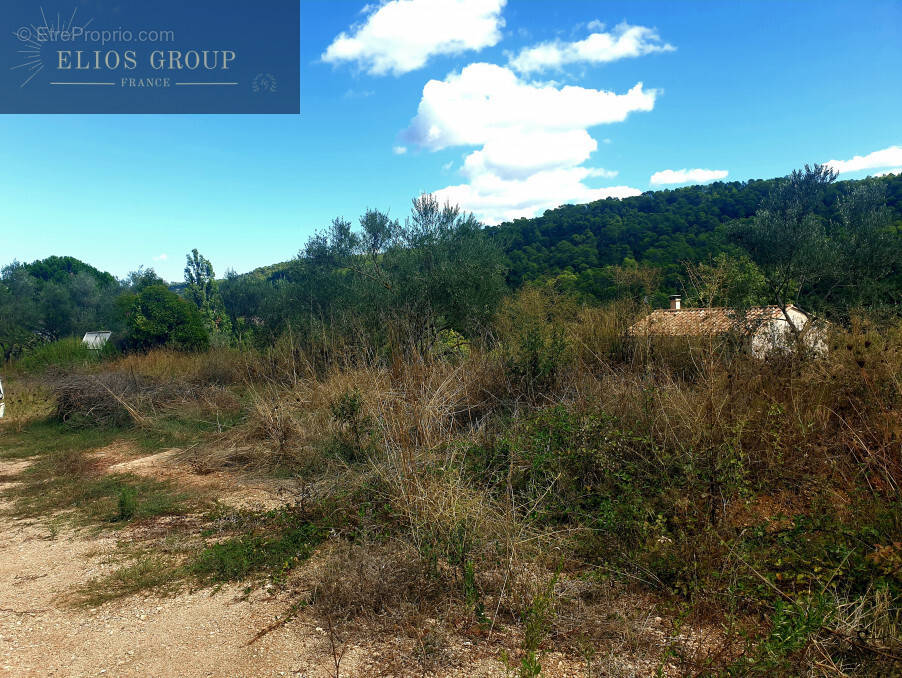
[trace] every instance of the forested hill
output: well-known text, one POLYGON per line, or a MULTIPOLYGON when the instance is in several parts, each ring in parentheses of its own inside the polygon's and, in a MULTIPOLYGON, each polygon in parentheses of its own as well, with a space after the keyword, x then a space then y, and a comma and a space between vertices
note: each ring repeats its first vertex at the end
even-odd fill
MULTIPOLYGON (((727 242, 726 225, 732 221, 751 218, 779 179, 722 183, 650 192, 627 199, 608 199, 581 205, 567 205, 545 212, 542 216, 505 223, 493 229, 503 243, 509 259, 508 283, 515 288, 527 281, 560 277, 560 282, 566 289, 599 298, 611 296, 615 291, 610 267, 644 264, 662 269, 664 288, 677 289, 683 262, 698 262, 735 247, 727 242)), ((902 174, 862 180, 885 185, 887 205, 893 210, 896 222, 902 226, 902 174)), ((828 213, 851 182, 837 182, 828 187, 824 208, 828 213)))
MULTIPOLYGON (((0 359, 18 355, 38 344, 100 328, 123 332, 128 320, 145 317, 134 308, 142 300, 163 308, 166 323, 174 317, 191 316, 215 342, 252 335, 255 341, 272 341, 289 326, 315 332, 317 322, 346 322, 348 332, 383 332, 384 318, 442 310, 432 328, 450 328, 465 335, 486 322, 505 292, 533 281, 596 302, 628 295, 662 307, 671 292, 686 290, 692 303, 749 304, 774 303, 775 293, 812 311, 840 319, 851 309, 866 306, 898 315, 902 301, 902 174, 845 183, 807 169, 783 179, 722 183, 645 193, 633 198, 563 206, 532 219, 522 219, 483 230, 471 216, 441 208, 430 195, 416 199, 411 217, 401 222, 373 209, 361 217, 359 228, 342 218, 311 238, 295 259, 216 281, 213 265, 195 250, 188 258, 189 269, 198 271, 171 291, 152 269, 139 269, 122 281, 72 257, 53 257, 26 264, 14 262, 0 270, 0 359), (695 278, 728 280, 714 297, 702 299, 699 284, 686 285, 686 264, 695 265, 695 278), (752 219, 766 201, 777 205, 774 218, 752 219), (791 215, 803 201, 804 218, 791 215), (176 302, 189 300, 192 311, 176 302)), ((411 320, 411 327, 426 328, 419 316, 411 320)), ((132 346, 145 341, 132 331, 132 346)))

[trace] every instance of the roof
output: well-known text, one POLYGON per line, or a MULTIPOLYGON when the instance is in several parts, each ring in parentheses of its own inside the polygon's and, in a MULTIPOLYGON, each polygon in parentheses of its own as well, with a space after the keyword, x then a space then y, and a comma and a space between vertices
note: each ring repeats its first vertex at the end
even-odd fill
MULTIPOLYGON (((743 311, 724 307, 673 309, 658 309, 630 327, 629 334, 634 335, 697 336, 709 336, 736 331, 743 332, 754 332, 763 324, 772 320, 784 320, 782 311, 777 305, 776 306, 753 307, 743 311)), ((793 305, 789 309, 804 313, 793 305)))

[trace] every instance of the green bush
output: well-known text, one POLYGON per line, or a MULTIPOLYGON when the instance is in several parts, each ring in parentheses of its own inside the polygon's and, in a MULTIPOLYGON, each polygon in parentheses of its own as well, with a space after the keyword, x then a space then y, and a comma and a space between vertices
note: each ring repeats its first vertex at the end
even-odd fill
POLYGON ((548 524, 584 523, 600 533, 613 535, 632 544, 636 544, 650 510, 649 499, 661 492, 661 483, 652 477, 655 471, 643 465, 643 450, 651 446, 648 441, 623 429, 616 420, 603 414, 574 412, 564 406, 553 406, 515 420, 496 438, 487 445, 472 448, 469 453, 470 469, 488 487, 510 487, 518 501, 533 507, 532 519, 548 524))
POLYGON ((123 295, 116 301, 124 317, 126 328, 126 343, 129 348, 145 351, 158 346, 170 346, 179 350, 196 351, 209 349, 209 337, 201 315, 196 307, 161 285, 153 285, 135 294, 123 295))
POLYGON ((517 294, 496 320, 496 329, 502 361, 516 393, 532 399, 555 388, 559 383, 565 371, 573 362, 574 354, 567 328, 567 321, 575 318, 575 308, 570 300, 548 289, 526 289, 517 294))
POLYGON ((330 403, 330 408, 333 421, 338 425, 339 433, 333 438, 331 447, 336 454, 347 461, 357 461, 364 458, 373 445, 373 433, 374 423, 370 417, 364 413, 364 404, 363 397, 359 390, 355 389, 346 391, 330 403))

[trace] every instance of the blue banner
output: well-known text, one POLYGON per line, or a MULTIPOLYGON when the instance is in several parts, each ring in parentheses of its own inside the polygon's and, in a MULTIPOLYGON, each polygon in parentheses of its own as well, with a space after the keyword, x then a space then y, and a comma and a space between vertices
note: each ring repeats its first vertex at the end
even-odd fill
POLYGON ((299 0, 189 0, 120 1, 100 0, 11 0, 0 11, 0 113, 299 113, 299 0))

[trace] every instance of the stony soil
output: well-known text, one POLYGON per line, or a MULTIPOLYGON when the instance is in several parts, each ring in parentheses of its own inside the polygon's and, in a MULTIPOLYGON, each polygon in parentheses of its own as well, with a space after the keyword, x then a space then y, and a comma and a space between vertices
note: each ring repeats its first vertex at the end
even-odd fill
MULTIPOLYGON (((188 591, 165 597, 139 595, 90 609, 73 605, 67 597, 79 586, 111 570, 119 540, 128 540, 129 534, 53 528, 47 519, 17 520, 5 515, 6 503, 0 502, 0 676, 129 676, 152 677, 335 676, 330 635, 311 614, 305 612, 254 641, 259 632, 283 617, 291 603, 290 594, 258 590, 247 595, 241 587, 188 591)), ((357 630, 355 638, 344 638, 345 653, 340 665, 341 676, 505 676, 498 658, 502 643, 476 644, 464 638, 452 639, 426 667, 417 659, 416 642, 404 637, 385 638, 376 628, 370 636, 357 630)), ((109 465, 113 471, 143 472, 196 485, 216 486, 222 479, 215 476, 194 476, 173 462, 174 452, 109 465)), ((266 507, 280 501, 278 489, 251 484, 235 489, 234 477, 227 498, 233 503, 266 507)), ((579 661, 550 653, 543 661, 546 676, 585 676, 579 661)), ((28 461, 0 462, 0 493, 27 465, 28 461)), ((303 587, 304 569, 295 574, 295 589, 303 587)), ((114 456, 109 449, 98 453, 114 456)), ((631 670, 621 675, 637 675, 631 670)))

